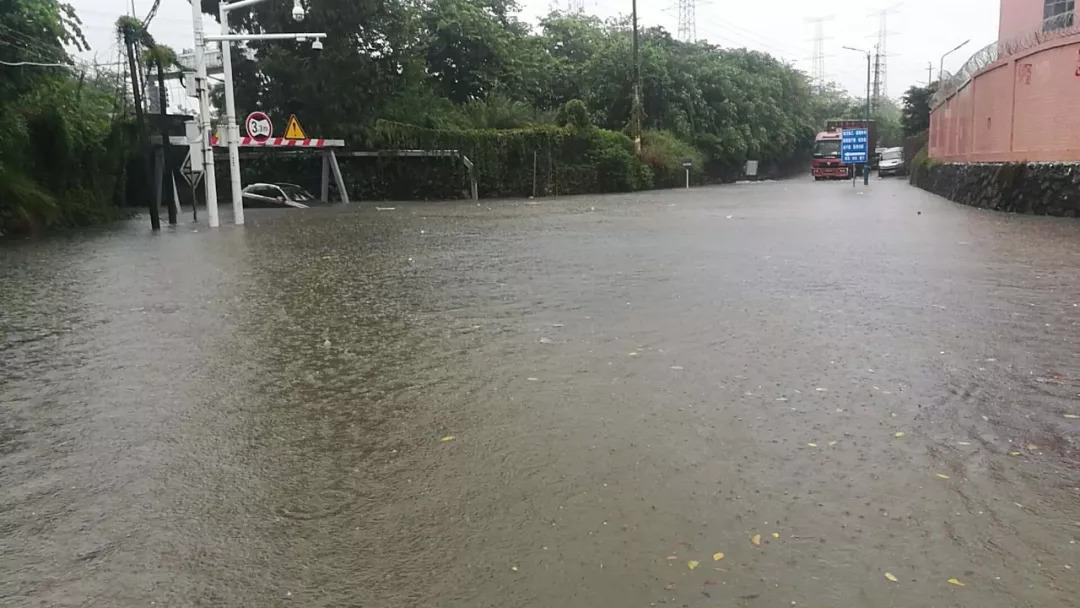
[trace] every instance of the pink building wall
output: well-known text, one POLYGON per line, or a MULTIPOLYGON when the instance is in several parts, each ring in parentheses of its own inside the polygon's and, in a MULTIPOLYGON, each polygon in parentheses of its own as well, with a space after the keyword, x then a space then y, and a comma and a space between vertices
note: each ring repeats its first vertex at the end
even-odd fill
MULTIPOLYGON (((951 162, 1080 161, 1080 31, 1073 35, 1050 40, 1041 45, 1002 59, 979 72, 953 96, 932 111, 929 150, 931 158, 951 162)), ((1043 0, 1002 0, 1002 34, 1013 36, 1040 28, 1042 21, 1043 0), (1039 10, 1036 16, 1032 11, 1032 5, 1039 10), (1035 26, 1030 26, 1029 19, 1034 19, 1035 26)))
POLYGON ((999 41, 1005 41, 1027 32, 1032 31, 1040 27, 1043 20, 1044 0, 1001 0, 1000 5, 999 41))

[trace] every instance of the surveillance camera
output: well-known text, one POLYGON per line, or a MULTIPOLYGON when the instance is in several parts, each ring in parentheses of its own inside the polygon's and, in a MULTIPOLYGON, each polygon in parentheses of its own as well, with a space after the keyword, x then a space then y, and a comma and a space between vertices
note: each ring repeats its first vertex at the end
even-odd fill
POLYGON ((301 0, 294 0, 294 6, 292 12, 292 16, 294 20, 299 21, 303 21, 306 15, 306 12, 300 1, 301 0))
POLYGON ((313 43, 311 48, 314 50, 321 51, 323 48, 323 44, 321 40, 317 39, 315 39, 313 43))

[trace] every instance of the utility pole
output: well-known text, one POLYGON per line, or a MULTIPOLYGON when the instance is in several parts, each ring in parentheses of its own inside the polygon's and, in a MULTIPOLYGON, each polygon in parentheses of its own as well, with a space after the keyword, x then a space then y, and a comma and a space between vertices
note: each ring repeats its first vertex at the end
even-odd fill
POLYGON ((631 128, 636 152, 640 154, 641 150, 642 109, 640 75, 638 21, 637 0, 632 0, 632 13, 633 49, 632 90, 633 98, 632 105, 631 128))
POLYGON ((928 61, 928 73, 927 88, 933 83, 933 66, 932 61, 928 61))
POLYGON ((174 225, 178 224, 177 211, 178 201, 174 198, 171 183, 172 172, 170 163, 170 131, 168 121, 168 98, 164 76, 164 67, 159 54, 155 51, 154 56, 156 65, 160 112, 160 132, 162 140, 162 153, 163 175, 162 184, 164 191, 163 197, 167 206, 169 224, 174 225), (164 179, 165 175, 170 177, 169 181, 164 179))
MULTIPOLYGON (((154 191, 155 181, 152 174, 152 165, 153 161, 142 100, 135 54, 135 29, 130 23, 123 26, 124 40, 127 52, 133 87, 133 97, 136 115, 138 135, 144 153, 145 173, 148 188, 146 193, 150 195, 154 191)), ((155 196, 148 196, 148 204, 151 219, 152 231, 160 231, 160 224, 159 209, 156 203, 155 196)))

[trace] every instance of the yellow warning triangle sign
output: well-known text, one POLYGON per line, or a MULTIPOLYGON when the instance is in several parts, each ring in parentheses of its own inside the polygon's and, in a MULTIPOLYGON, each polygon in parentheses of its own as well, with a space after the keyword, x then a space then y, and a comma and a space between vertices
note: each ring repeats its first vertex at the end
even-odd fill
POLYGON ((295 115, 291 115, 283 138, 291 140, 308 139, 303 129, 299 123, 295 115))

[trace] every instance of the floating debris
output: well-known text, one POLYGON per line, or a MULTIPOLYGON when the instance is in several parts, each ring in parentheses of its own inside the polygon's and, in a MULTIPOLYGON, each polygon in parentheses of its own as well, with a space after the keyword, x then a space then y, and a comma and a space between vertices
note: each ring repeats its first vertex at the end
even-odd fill
POLYGON ((955 578, 951 578, 947 580, 947 582, 953 585, 962 587, 966 585, 965 584, 955 578))
POLYGON ((548 345, 554 344, 554 341, 551 339, 546 337, 542 337, 539 339, 539 343, 543 344, 548 345))
POLYGON ((1011 451, 1010 453, 1009 451, 1009 456, 1014 456, 1012 457, 1020 456, 1023 454, 1019 451, 1011 451))
POLYGON ((686 563, 688 567, 691 571, 695 569, 700 565, 699 561, 695 560, 690 560, 686 563))
POLYGON ((752 536, 750 540, 753 545, 758 546, 761 544, 761 536, 760 534, 756 534, 752 536))
POLYGON ((722 560, 725 556, 725 554, 721 552, 716 552, 718 553, 714 553, 712 557, 713 557, 714 561, 718 561, 722 560))
POLYGON ((808 443, 807 446, 812 448, 816 448, 819 446, 815 443, 808 443))
POLYGON ((775 539, 779 539, 780 538, 780 534, 778 532, 774 532, 770 535, 775 539))
POLYGON ((682 371, 684 368, 681 366, 671 366, 670 370, 671 369, 675 371, 682 371))
POLYGON ((447 442, 452 441, 456 439, 456 437, 452 435, 448 435, 443 437, 439 440, 442 442, 447 442))
POLYGON ((531 377, 527 378, 527 381, 534 382, 538 382, 539 380, 539 378, 534 377, 531 377))
POLYGON ((838 443, 839 442, 835 440, 831 440, 826 444, 830 447, 836 446, 838 443))
POLYGON ((1080 415, 1072 414, 1064 414, 1065 419, 1080 419, 1080 415))
POLYGON ((898 582, 898 580, 896 576, 889 572, 885 572, 884 574, 885 578, 894 583, 898 582))
POLYGON ((894 435, 894 437, 899 438, 901 438, 905 436, 905 433, 901 431, 900 432, 896 432, 894 435))
POLYGON ((947 480, 951 478, 947 475, 942 474, 938 473, 937 475, 936 473, 936 477, 947 480))
POLYGON ((968 446, 973 445, 969 442, 963 441, 958 442, 958 445, 963 446, 968 446))

